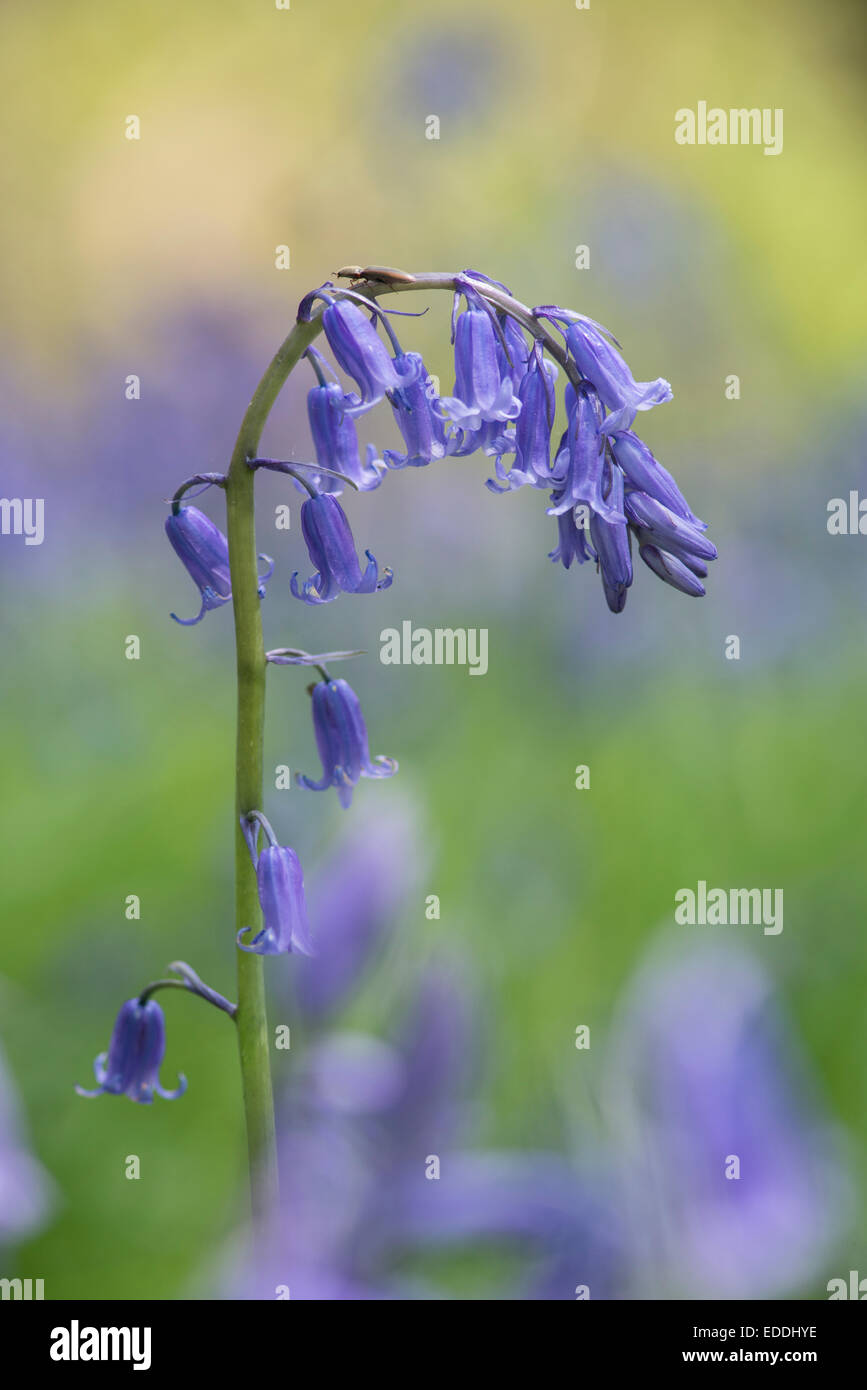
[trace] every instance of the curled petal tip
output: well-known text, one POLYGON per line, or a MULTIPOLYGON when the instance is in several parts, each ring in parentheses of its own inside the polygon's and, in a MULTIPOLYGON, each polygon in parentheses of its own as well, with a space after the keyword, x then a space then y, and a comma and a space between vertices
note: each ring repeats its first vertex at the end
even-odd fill
POLYGON ((399 769, 398 760, 384 755, 376 755, 365 770, 369 777, 387 778, 396 774, 399 769))
POLYGON ((179 618, 175 613, 170 613, 170 617, 178 624, 184 626, 191 626, 196 625, 201 622, 208 610, 204 601, 198 615, 192 619, 186 620, 179 618))
POLYGON ((180 1098, 186 1092, 188 1084, 186 1076, 182 1073, 178 1074, 178 1085, 176 1089, 172 1091, 168 1091, 157 1081, 155 1084, 155 1090, 163 1099, 170 1100, 174 1100, 180 1098))
POLYGON ((89 1090, 77 1084, 74 1087, 76 1093, 80 1096, 86 1098, 95 1098, 104 1094, 104 1089, 101 1085, 98 1089, 89 1090))

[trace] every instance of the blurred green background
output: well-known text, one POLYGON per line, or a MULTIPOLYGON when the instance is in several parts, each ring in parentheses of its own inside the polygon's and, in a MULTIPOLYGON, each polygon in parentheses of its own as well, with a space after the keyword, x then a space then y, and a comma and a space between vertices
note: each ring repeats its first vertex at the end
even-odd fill
MULTIPOLYGON (((1 273, 4 301, 3 494, 46 498, 45 544, 0 539, 3 590, 1 1039, 25 1106, 34 1148, 57 1183, 55 1215, 14 1258, 15 1274, 45 1278, 47 1297, 174 1298, 197 1288, 244 1205, 239 1091, 232 1029, 197 1003, 164 995, 169 1032, 164 1084, 184 1070, 190 1091, 177 1105, 78 1100, 119 1004, 178 955, 231 995, 233 644, 228 610, 186 632, 167 615, 192 613, 196 594, 162 536, 163 500, 186 474, 224 466, 249 395, 305 292, 345 262, 487 271, 529 304, 558 301, 597 317, 618 335, 637 377, 671 379, 675 400, 641 421, 643 435, 680 482, 720 550, 705 601, 691 603, 641 571, 623 616, 608 614, 595 575, 550 566, 553 526, 536 496, 490 497, 481 456, 389 478, 380 493, 347 502, 357 537, 397 574, 388 593, 309 611, 288 597, 288 573, 307 564, 298 534, 273 531, 273 506, 296 497, 278 478, 262 479, 261 543, 279 562, 264 610, 268 645, 366 647, 350 677, 364 704, 374 750, 400 759, 400 777, 423 808, 432 857, 418 902, 398 926, 384 999, 368 991, 358 1017, 387 1030, 406 981, 438 945, 458 946, 472 964, 488 1039, 475 1116, 481 1142, 529 1147, 559 1140, 553 1100, 591 1111, 572 1040, 584 1021, 601 1051, 616 1000, 650 939, 672 916, 675 889, 697 882, 784 887, 786 928, 778 938, 737 927, 773 974, 849 1145, 861 1201, 837 1266, 864 1269, 867 1060, 864 819, 863 538, 827 535, 826 502, 865 485, 865 139, 857 4, 593 2, 585 12, 562 0, 424 4, 196 1, 5 5, 0 56, 8 119, 1 273), (456 668, 381 667, 376 658, 379 630, 410 617, 416 624, 490 628, 490 673, 481 681, 456 668), (697 104, 784 108, 784 153, 676 145, 673 113, 697 104), (124 1179, 125 1155, 141 1155, 142 1181, 124 1179), (591 765, 591 790, 574 790, 575 764, 591 765), (424 894, 441 896, 441 920, 425 920, 424 894), (124 637, 141 636, 141 661, 124 660, 124 637), (127 374, 141 376, 141 400, 123 399, 127 374), (128 893, 141 895, 141 921, 124 919, 128 893), (727 635, 741 636, 741 661, 724 659, 727 635), (141 140, 123 138, 127 115, 140 116, 141 140), (441 117, 441 140, 424 139, 427 115, 441 117), (575 269, 575 246, 590 246, 590 269, 575 269), (292 269, 275 269, 275 247, 286 243, 292 269), (725 399, 728 374, 740 376, 740 400, 725 399)), ((266 763, 318 770, 302 674, 271 672, 266 763)), ((328 850, 342 815, 330 799, 272 790, 266 808, 310 866, 328 850)), ((289 384, 265 436, 271 453, 309 457, 302 381, 289 384)), ((394 322, 451 388, 445 296, 424 319, 394 322)), ((394 784, 364 783, 350 814, 374 820, 394 784)), ((391 444, 391 419, 364 419, 360 436, 391 444)), ((278 989, 272 1021, 288 1011, 278 989)))

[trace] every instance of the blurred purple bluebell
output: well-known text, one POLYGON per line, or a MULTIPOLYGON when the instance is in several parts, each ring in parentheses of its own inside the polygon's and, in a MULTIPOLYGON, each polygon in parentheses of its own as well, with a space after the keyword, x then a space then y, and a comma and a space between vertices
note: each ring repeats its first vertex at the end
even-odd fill
POLYGON ((236 938, 240 950, 261 955, 272 955, 297 952, 307 955, 315 954, 309 931, 302 867, 296 852, 288 847, 280 846, 269 822, 257 811, 240 819, 256 874, 258 894, 264 925, 249 945, 240 940, 250 931, 251 927, 243 927, 236 938), (264 830, 268 843, 258 852, 259 826, 264 830))
POLYGON ((310 1105, 322 1114, 369 1116, 382 1113, 391 1107, 405 1085, 405 1070, 401 1056, 395 1047, 375 1037, 361 1033, 343 1030, 323 1035, 316 1040, 303 1061, 304 1083, 310 1105))
MULTIPOLYGON (((181 625, 189 626, 199 623, 207 612, 223 605, 232 599, 227 538, 207 516, 194 506, 184 506, 171 513, 165 523, 166 533, 173 548, 199 589, 202 601, 200 612, 194 619, 182 620, 172 613, 171 617, 181 625)), ((273 563, 268 556, 259 556, 268 566, 266 573, 260 577, 259 596, 264 598, 266 583, 273 572, 273 563)))
POLYGON ((458 977, 432 971, 423 984, 400 1042, 391 1044, 357 1034, 331 1034, 314 1043, 277 1106, 282 1207, 269 1224, 269 1248, 233 1277, 230 1298, 273 1298, 275 1286, 288 1285, 291 1299, 413 1298, 429 1291, 398 1271, 396 1256, 403 1214, 388 1198, 409 1165, 423 1175, 426 1144, 447 1142, 457 1124, 460 1083, 468 1061, 466 992, 458 977), (413 1128, 419 1115, 427 1122, 422 1130, 413 1128))
POLYGON ((348 520, 336 498, 329 494, 320 494, 308 498, 301 507, 302 530, 310 559, 316 570, 299 591, 297 570, 291 577, 290 588, 293 596, 308 604, 320 604, 334 601, 341 593, 366 594, 390 587, 393 577, 391 569, 384 570, 381 579, 375 558, 366 550, 368 563, 363 575, 361 570, 348 520))
POLYGON ((159 1069, 165 1053, 165 1023, 162 1009, 155 999, 136 997, 125 1002, 118 1015, 111 1036, 108 1052, 99 1054, 94 1063, 94 1071, 98 1085, 96 1090, 88 1090, 76 1085, 78 1095, 91 1098, 104 1094, 126 1095, 135 1102, 152 1104, 154 1092, 170 1101, 183 1095, 187 1087, 186 1078, 180 1074, 178 1088, 172 1092, 165 1091, 159 1081, 159 1069))
POLYGON ((412 799, 396 788, 370 824, 351 819, 325 864, 313 877, 308 894, 317 924, 318 955, 301 963, 293 978, 296 1007, 308 1024, 322 1026, 361 984, 412 890, 423 881, 429 860, 428 840, 419 823, 419 813, 412 799))
POLYGON ((492 1279, 488 1296, 573 1299, 577 1283, 590 1283, 595 1298, 611 1295, 619 1243, 617 1215, 566 1161, 548 1153, 473 1153, 457 1146, 467 1119, 467 1086, 476 1064, 475 1007, 461 970, 437 963, 428 969, 393 1043, 346 1031, 320 1037, 309 1050, 278 1107, 283 1208, 269 1226, 269 1246, 263 1257, 234 1274, 228 1297, 272 1299, 282 1286, 293 1300, 426 1299, 449 1296, 424 1270, 426 1253, 492 1246, 510 1251, 519 1273, 492 1279), (438 1180, 430 1178, 432 1157, 438 1159, 438 1180))
POLYGON ((602 1088, 621 1189, 621 1206, 631 1244, 634 1296, 756 1299, 776 1297, 807 1284, 818 1274, 839 1233, 849 1187, 836 1136, 820 1108, 796 1042, 780 1016, 768 975, 752 956, 735 944, 673 945, 638 973, 622 1007, 602 1088))
POLYGON ((430 963, 415 988, 414 996, 395 1034, 395 1045, 404 1063, 403 1083, 395 1094, 391 1112, 392 1142, 396 1150, 435 1152, 452 1143, 462 1120, 462 1100, 469 1082, 478 1065, 479 1037, 473 995, 465 976, 465 968, 450 960, 430 963))
POLYGON ((567 1159, 551 1151, 479 1151, 451 1153, 438 1181, 420 1183, 412 1173, 394 1189, 393 1200, 402 1211, 401 1235, 407 1249, 434 1251, 451 1246, 493 1247, 522 1256, 507 1282, 493 1293, 495 1297, 524 1301, 574 1301, 581 1285, 593 1300, 617 1298, 626 1283, 625 1241, 615 1193, 609 1181, 592 1171, 583 1171, 567 1159))
POLYGON ((628 428, 638 411, 647 410, 672 398, 671 385, 665 379, 636 383, 628 366, 614 345, 616 341, 608 331, 593 320, 555 306, 541 306, 534 310, 535 315, 556 322, 565 336, 567 349, 582 376, 594 386, 606 408, 611 412, 603 427, 606 432, 628 428))
POLYGON ((18 1097, 0 1052, 0 1250, 34 1233, 45 1220, 51 1208, 53 1195, 51 1182, 41 1165, 27 1147, 18 1097))
MULTIPOLYGON (((367 446, 367 463, 361 464, 356 426, 346 407, 344 394, 338 382, 327 380, 324 373, 325 359, 311 346, 305 354, 317 375, 319 384, 309 390, 307 397, 307 411, 317 461, 322 468, 346 474, 360 491, 369 491, 379 486, 383 476, 372 464, 377 452, 372 444, 367 446)), ((331 478, 327 475, 313 475, 320 491, 339 494, 343 487, 341 480, 331 478)))
POLYGON ((369 751, 367 730, 357 695, 344 679, 327 679, 314 684, 312 692, 312 707, 315 736, 323 768, 323 776, 317 781, 299 773, 297 783, 308 790, 321 791, 333 786, 337 791, 341 806, 345 809, 351 805, 354 788, 361 777, 374 779, 389 778, 397 772, 399 764, 393 759, 381 756, 372 761, 369 751))

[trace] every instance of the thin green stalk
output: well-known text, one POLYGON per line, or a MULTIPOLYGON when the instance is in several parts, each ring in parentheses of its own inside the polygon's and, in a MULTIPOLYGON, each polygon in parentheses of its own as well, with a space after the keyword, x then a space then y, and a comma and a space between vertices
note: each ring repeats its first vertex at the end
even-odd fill
MULTIPOLYGON (((260 916, 255 875, 240 825, 240 817, 262 806, 266 663, 259 598, 254 505, 254 475, 247 462, 256 456, 266 419, 291 370, 320 329, 319 315, 309 324, 297 324, 278 351, 261 380, 243 420, 232 457, 226 483, 227 523, 236 640, 237 680, 236 796, 235 839, 236 927, 258 929, 260 916)), ((253 1214, 257 1221, 267 1216, 277 1197, 277 1167, 269 1038, 262 957, 238 950, 238 1005, 236 1017, 247 1137, 253 1214)))
MULTIPOLYGON (((237 675, 236 809, 235 824, 236 898, 236 927, 258 929, 260 917, 255 875, 240 825, 240 818, 262 807, 266 661, 259 598, 254 506, 254 471, 247 464, 257 457, 261 436, 269 414, 289 374, 321 330, 321 303, 309 322, 295 324, 262 377, 243 420, 226 477, 227 526, 236 639, 237 675)), ((269 1042, 262 958, 238 950, 238 1000, 236 1017, 248 1145, 253 1214, 257 1221, 267 1217, 277 1196, 277 1166, 269 1042)), ((399 290, 453 290, 454 275, 424 275, 411 284, 358 283, 357 288, 372 298, 399 290)), ((532 318, 530 310, 500 291, 482 283, 478 290, 495 303, 521 316, 541 337, 549 336, 532 318)), ((548 348, 562 361, 562 349, 552 339, 548 348)))

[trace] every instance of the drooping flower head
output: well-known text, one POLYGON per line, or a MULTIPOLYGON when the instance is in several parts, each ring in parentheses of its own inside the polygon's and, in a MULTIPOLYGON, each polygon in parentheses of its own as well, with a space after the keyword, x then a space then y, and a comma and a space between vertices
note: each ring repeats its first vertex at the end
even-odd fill
POLYGON ((303 587, 299 592, 297 571, 291 576, 290 585, 292 595, 308 604, 319 604, 334 601, 340 593, 367 594, 390 587, 393 578, 392 571, 386 568, 380 579, 377 563, 370 551, 365 551, 369 563, 362 573, 349 523, 337 499, 331 494, 318 494, 307 499, 301 507, 302 532, 315 573, 303 583, 303 587))
POLYGON ((589 318, 552 306, 541 306, 533 311, 539 317, 548 318, 557 323, 565 337, 567 349, 582 376, 594 386, 602 402, 611 413, 604 425, 606 431, 628 428, 636 414, 672 398, 671 385, 662 378, 648 382, 636 382, 608 330, 589 318))
MULTIPOLYGON (((379 487, 383 475, 372 465, 376 452, 374 445, 368 445, 366 465, 361 462, 356 427, 339 382, 328 380, 324 373, 325 360, 311 346, 306 354, 317 375, 318 385, 310 389, 307 396, 307 409, 317 463, 324 469, 341 473, 349 477, 359 490, 366 491, 379 487)), ((325 474, 316 476, 314 480, 321 491, 337 494, 343 490, 343 482, 325 474)))
POLYGON ((393 776, 398 769, 397 761, 386 757, 370 758, 366 726, 358 698, 345 679, 319 681, 313 688, 312 697, 314 731, 323 769, 323 776, 317 781, 302 775, 297 776, 299 784, 309 790, 322 791, 334 785, 342 808, 348 808, 352 800, 353 790, 360 778, 385 778, 393 776))
MULTIPOLYGON (((337 493, 340 489, 325 480, 326 459, 362 487, 377 485, 384 470, 422 466, 441 457, 462 457, 481 451, 494 458, 495 477, 486 482, 498 494, 526 486, 551 492, 548 513, 557 518, 558 542, 549 557, 567 568, 594 560, 610 610, 622 612, 633 576, 632 542, 636 540, 642 561, 664 581, 687 594, 698 595, 716 549, 701 537, 706 524, 692 511, 674 479, 630 427, 637 414, 672 397, 667 380, 637 382, 608 329, 585 316, 553 304, 527 309, 503 283, 469 268, 456 276, 415 276, 372 266, 367 271, 372 282, 425 282, 454 289, 451 327, 455 358, 455 385, 452 397, 438 397, 419 353, 404 353, 382 309, 372 299, 327 284, 307 295, 299 307, 299 321, 311 322, 315 300, 323 300, 322 323, 339 364, 357 380, 361 395, 341 395, 340 384, 324 382, 310 396, 311 421, 321 473, 311 491, 337 493), (405 453, 385 449, 381 460, 369 445, 367 467, 361 464, 351 417, 365 411, 386 395, 405 444, 405 453), (551 437, 556 415, 558 366, 565 371, 566 428, 551 463, 551 437), (376 329, 382 325, 391 339, 393 357, 376 329)), ((318 495, 302 507, 302 527, 317 571, 299 590, 295 574, 291 592, 307 603, 329 602, 341 592, 367 593, 391 583, 390 570, 380 579, 372 556, 363 574, 345 516, 318 495)), ((358 268, 348 267, 337 275, 353 276, 358 268)))
MULTIPOLYGON (((171 617, 182 626, 196 625, 208 612, 232 600, 228 540, 211 519, 196 507, 188 505, 173 511, 166 520, 165 528, 170 543, 199 589, 202 601, 200 612, 193 619, 183 620, 172 613, 171 617)), ((259 556, 269 567, 260 578, 258 591, 260 597, 264 597, 266 583, 273 572, 273 563, 268 556, 259 556)))
POLYGON ((265 818, 258 812, 251 817, 242 817, 241 822, 257 877, 257 889, 264 925, 249 945, 241 940, 252 929, 246 926, 238 933, 237 944, 243 951, 264 955, 299 952, 305 955, 314 954, 308 923, 302 869, 296 852, 291 848, 279 845, 272 828, 265 818), (259 825, 266 833, 268 844, 258 852, 259 825))
POLYGON ((550 476, 556 481, 548 513, 558 517, 559 544, 549 557, 568 568, 574 558, 581 564, 588 556, 597 561, 609 610, 622 612, 633 577, 631 539, 638 541, 640 557, 661 579, 690 596, 702 596, 705 591, 699 579, 707 575, 707 563, 716 557, 716 547, 703 535, 704 523, 695 517, 670 474, 656 460, 640 439, 630 431, 606 434, 601 407, 594 386, 583 382, 576 391, 570 383, 566 390, 567 426, 550 476), (638 485, 646 482, 647 493, 638 485))
POLYGON ((159 1081, 159 1069, 165 1053, 165 1024, 162 1009, 155 999, 135 997, 123 1004, 114 1025, 108 1051, 97 1056, 93 1067, 99 1087, 93 1091, 76 1086, 77 1094, 90 1098, 104 1094, 125 1095, 137 1103, 152 1103, 154 1092, 169 1101, 180 1097, 187 1088, 186 1078, 180 1074, 178 1088, 172 1092, 165 1091, 159 1081))

